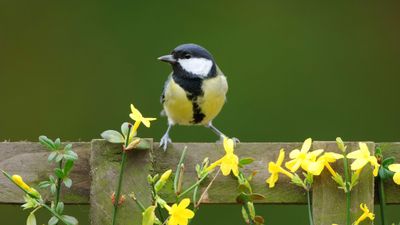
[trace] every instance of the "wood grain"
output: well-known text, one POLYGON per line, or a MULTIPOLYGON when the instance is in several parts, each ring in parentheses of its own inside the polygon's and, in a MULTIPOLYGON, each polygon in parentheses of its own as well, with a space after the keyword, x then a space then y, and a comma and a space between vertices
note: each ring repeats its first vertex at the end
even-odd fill
MULTIPOLYGON (((53 166, 47 162, 49 151, 47 150, 38 143, 32 142, 5 142, 0 144, 0 168, 10 174, 19 174, 24 178, 25 182, 32 186, 42 193, 43 199, 49 199, 49 190, 40 190, 37 186, 39 182, 48 179, 48 175, 53 174, 53 166)), ((86 142, 72 142, 73 148, 79 157, 70 176, 73 181, 72 189, 63 188, 63 198, 65 203, 82 204, 86 204, 89 202, 90 182, 90 178, 89 174, 90 168, 89 163, 90 143, 86 142)), ((0 203, 22 203, 23 199, 23 192, 14 186, 6 177, 1 174, 0 177, 0 203)))
MULTIPOLYGON (((331 175, 327 170, 323 170, 321 176, 315 177, 315 183, 313 187, 313 204, 314 222, 319 225, 346 224, 346 200, 344 190, 339 189, 336 183, 332 180, 331 175)), ((362 213, 359 205, 364 202, 372 212, 374 208, 374 179, 371 167, 368 163, 364 168, 360 175, 360 180, 358 184, 351 192, 351 199, 352 203, 351 208, 351 221, 355 221, 362 213)), ((313 146, 316 149, 324 149, 325 151, 341 153, 336 144, 336 142, 314 142, 313 146)), ((344 180, 343 165, 343 161, 340 160, 332 164, 333 169, 342 175, 344 180)), ((350 143, 346 143, 348 152, 360 149, 357 142, 352 142, 350 143)), ((374 143, 368 142, 369 150, 373 153, 375 147, 374 143)), ((371 221, 366 221, 362 224, 372 224, 371 221)), ((353 162, 349 159, 349 163, 353 162)))

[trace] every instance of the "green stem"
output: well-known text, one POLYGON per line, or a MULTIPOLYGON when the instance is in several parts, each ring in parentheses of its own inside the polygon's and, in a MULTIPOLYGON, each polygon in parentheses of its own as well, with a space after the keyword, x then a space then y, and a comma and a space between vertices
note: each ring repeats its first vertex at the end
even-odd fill
POLYGON ((346 156, 346 152, 344 152, 343 155, 344 155, 344 159, 343 163, 344 167, 345 181, 346 191, 345 189, 346 199, 346 225, 351 225, 351 198, 350 181, 350 177, 348 167, 348 160, 346 156))
POLYGON ((199 186, 197 186, 194 188, 193 195, 193 204, 196 205, 197 203, 197 194, 199 186))
MULTIPOLYGON (((153 196, 153 201, 156 202, 157 197, 157 193, 155 188, 155 184, 153 183, 151 184, 152 188, 153 196)), ((162 221, 165 221, 160 207, 156 207, 159 215, 162 221)))
POLYGON ((41 204, 41 206, 42 206, 48 210, 50 212, 62 222, 67 225, 71 225, 70 223, 66 222, 62 216, 60 215, 54 210, 45 204, 41 204))
MULTIPOLYGON (((63 179, 62 178, 58 178, 57 180, 57 184, 56 188, 57 186, 56 197, 54 207, 57 207, 58 203, 59 203, 61 191, 61 187, 63 179)), ((63 161, 62 159, 59 163, 59 169, 61 169, 62 171, 63 167, 63 161)))
POLYGON ((385 210, 386 206, 385 199, 384 187, 384 183, 383 179, 379 178, 379 196, 381 219, 381 223, 382 225, 386 225, 385 210))
POLYGON ((142 211, 143 212, 146 210, 142 202, 135 197, 134 199, 133 197, 133 199, 138 206, 142 211))
POLYGON ((187 149, 187 146, 185 146, 182 152, 180 160, 178 163, 175 176, 174 181, 174 193, 175 191, 176 195, 179 195, 178 190, 179 192, 178 187, 179 184, 178 184, 180 176, 181 168, 181 164, 183 163, 187 149))
POLYGON ((125 147, 123 151, 122 152, 122 157, 120 166, 120 170, 117 188, 117 190, 115 194, 113 211, 112 216, 112 225, 115 225, 116 223, 116 217, 118 209, 118 205, 120 197, 121 191, 122 182, 123 178, 123 174, 126 161, 127 157, 127 154, 125 150, 129 143, 129 139, 131 130, 131 125, 128 126, 128 130, 127 137, 125 143, 125 147))
POLYGON ((194 184, 180 194, 178 195, 178 199, 179 199, 189 192, 195 188, 206 178, 207 178, 208 173, 206 174, 199 180, 194 184))
POLYGON ((308 209, 309 221, 310 225, 314 225, 313 220, 312 210, 311 206, 311 202, 310 189, 308 189, 307 192, 307 199, 308 209))

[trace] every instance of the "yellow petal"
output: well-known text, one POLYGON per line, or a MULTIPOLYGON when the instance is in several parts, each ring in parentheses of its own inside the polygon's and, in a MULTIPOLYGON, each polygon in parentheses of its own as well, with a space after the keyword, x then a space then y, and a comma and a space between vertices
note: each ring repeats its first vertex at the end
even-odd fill
POLYGON ((351 164, 351 170, 357 170, 362 168, 369 162, 365 159, 361 158, 357 159, 351 164))
POLYGON ((137 120, 141 120, 143 118, 142 115, 139 110, 135 108, 133 104, 131 104, 131 111, 132 113, 130 115, 131 118, 136 121, 137 120))
POLYGON ((367 153, 370 154, 367 144, 363 142, 359 142, 359 146, 361 151, 364 152, 365 155, 367 153))
POLYGON ((308 154, 313 157, 310 158, 315 160, 316 156, 317 157, 322 153, 323 153, 324 150, 322 149, 317 149, 319 150, 315 150, 309 153, 308 154))
POLYGON ((400 172, 400 164, 392 164, 388 166, 388 169, 393 172, 397 172, 396 173, 400 172))
POLYGON ((188 198, 183 199, 180 203, 179 202, 178 208, 184 208, 188 207, 190 203, 190 199, 188 198))
POLYGON ((234 175, 234 176, 238 177, 239 173, 239 169, 237 165, 236 167, 234 167, 232 168, 232 172, 234 175))
POLYGON ((181 216, 182 216, 189 219, 193 218, 195 214, 194 213, 192 210, 188 209, 184 209, 183 211, 182 209, 181 216))
POLYGON ((307 171, 316 176, 320 175, 324 168, 324 164, 320 162, 312 162, 308 164, 307 168, 306 172, 307 171))
POLYGON ((393 179, 396 184, 400 185, 400 172, 398 172, 394 174, 393 179))
POLYGON ((358 150, 354 151, 348 154, 347 155, 346 157, 350 159, 352 159, 363 158, 364 156, 361 150, 358 150))
POLYGON ((312 140, 313 139, 309 138, 305 140, 302 146, 301 151, 302 152, 308 152, 311 147, 312 143, 312 140))
POLYGON ((227 164, 222 163, 220 167, 222 172, 224 176, 228 176, 229 175, 231 170, 231 166, 227 164))
POLYGON ((298 169, 301 165, 301 161, 296 159, 292 160, 288 162, 285 163, 285 166, 292 172, 294 172, 298 170, 298 169))
POLYGON ((170 217, 170 219, 168 221, 168 225, 178 225, 178 222, 175 217, 170 217))
POLYGON ((276 182, 277 182, 279 177, 278 173, 273 173, 266 181, 267 184, 269 184, 269 188, 273 188, 274 187, 276 182))
POLYGON ((293 159, 297 158, 297 157, 300 153, 301 152, 297 149, 293 150, 289 153, 289 158, 293 159))
POLYGON ((282 166, 281 165, 283 161, 285 156, 285 152, 284 149, 281 149, 276 163, 278 166, 282 166))
POLYGON ((225 153, 233 153, 234 149, 234 144, 233 140, 228 138, 224 138, 224 143, 223 143, 225 151, 227 152, 225 153))

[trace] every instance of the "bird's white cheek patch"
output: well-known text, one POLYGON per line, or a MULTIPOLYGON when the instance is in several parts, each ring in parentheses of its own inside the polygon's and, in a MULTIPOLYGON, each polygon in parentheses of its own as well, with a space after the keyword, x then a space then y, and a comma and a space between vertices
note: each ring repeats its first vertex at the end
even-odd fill
POLYGON ((191 58, 189 59, 179 59, 178 61, 179 63, 185 71, 204 77, 207 76, 211 69, 213 64, 212 61, 204 58, 191 58))

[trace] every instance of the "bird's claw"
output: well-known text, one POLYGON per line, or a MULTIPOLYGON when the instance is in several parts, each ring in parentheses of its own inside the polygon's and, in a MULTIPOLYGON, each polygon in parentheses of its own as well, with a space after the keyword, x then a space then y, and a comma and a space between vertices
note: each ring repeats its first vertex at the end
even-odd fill
POLYGON ((161 138, 159 146, 161 149, 162 147, 165 152, 168 146, 168 143, 172 144, 172 140, 170 139, 168 134, 163 134, 165 135, 161 138))
MULTIPOLYGON (((235 147, 236 145, 236 144, 240 143, 240 140, 238 138, 234 137, 233 137, 229 139, 231 139, 233 140, 235 147)), ((227 137, 223 135, 221 135, 220 138, 220 140, 216 142, 219 143, 223 143, 224 138, 228 138, 230 137, 227 137)))

